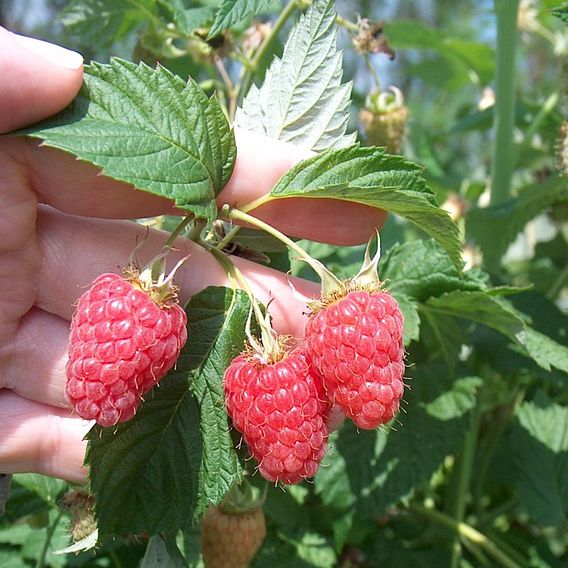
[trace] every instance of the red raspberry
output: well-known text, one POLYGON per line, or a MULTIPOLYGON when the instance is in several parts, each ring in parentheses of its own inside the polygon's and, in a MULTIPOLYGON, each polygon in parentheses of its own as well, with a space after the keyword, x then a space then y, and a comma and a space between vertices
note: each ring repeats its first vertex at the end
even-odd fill
POLYGON ((306 340, 308 353, 315 367, 320 373, 330 401, 335 404, 362 429, 372 429, 391 420, 397 412, 404 387, 403 380, 404 375, 403 318, 397 303, 389 293, 384 291, 369 292, 364 290, 355 290, 332 300, 329 304, 313 313, 306 326, 306 340))
POLYGON ((150 390, 174 365, 187 338, 187 319, 184 310, 177 304, 154 301, 147 292, 137 285, 137 279, 128 280, 116 274, 103 274, 96 278, 88 291, 83 294, 79 300, 71 325, 69 356, 67 371, 66 395, 78 414, 85 419, 93 419, 102 426, 111 426, 130 419, 134 415, 144 393, 150 390))
POLYGON ((240 354, 225 371, 225 389, 227 410, 235 428, 241 433, 252 455, 258 461, 260 473, 269 481, 293 484, 314 476, 324 455, 328 432, 326 424, 328 406, 320 379, 309 363, 304 350, 297 350, 273 363, 265 363, 246 354, 240 354))

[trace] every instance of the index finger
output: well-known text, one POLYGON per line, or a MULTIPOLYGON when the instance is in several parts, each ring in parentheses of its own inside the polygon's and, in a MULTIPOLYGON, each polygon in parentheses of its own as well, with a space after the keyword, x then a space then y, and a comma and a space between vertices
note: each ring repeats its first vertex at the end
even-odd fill
MULTIPOLYGON (((4 140, 4 153, 12 157, 18 168, 15 173, 20 180, 29 184, 38 196, 39 201, 71 214, 104 218, 126 218, 147 217, 165 214, 183 214, 168 200, 137 189, 127 184, 101 175, 100 170, 61 151, 39 146, 35 141, 20 139, 4 140)), ((289 198, 268 203, 250 212, 289 235, 342 245, 358 244, 366 241, 376 228, 381 228, 387 215, 384 211, 354 203, 330 199, 313 199, 289 198)), ((234 171, 227 185, 217 198, 218 205, 228 204, 238 206, 254 201, 268 193, 281 176, 302 159, 310 157, 309 153, 290 144, 245 131, 236 129, 238 153, 234 171)))
POLYGON ((0 26, 0 67, 2 79, 0 83, 0 133, 5 132, 28 125, 56 113, 67 105, 79 90, 82 79, 82 59, 81 55, 56 45, 39 40, 17 35, 0 26))

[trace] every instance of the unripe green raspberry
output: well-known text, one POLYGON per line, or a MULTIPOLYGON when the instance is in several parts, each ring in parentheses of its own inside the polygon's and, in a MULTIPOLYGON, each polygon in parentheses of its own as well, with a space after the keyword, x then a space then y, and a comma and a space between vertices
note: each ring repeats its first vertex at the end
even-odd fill
POLYGON ((402 95, 401 91, 391 86, 391 92, 386 92, 375 91, 368 96, 365 107, 359 112, 359 120, 369 145, 384 146, 389 153, 396 154, 400 153, 406 130, 406 126, 409 112, 402 95))
POLYGON ((261 546, 266 534, 265 520, 262 508, 258 508, 242 513, 227 513, 216 507, 211 507, 204 516, 202 523, 202 553, 206 568, 247 568, 261 546))
POLYGON ((63 496, 62 503, 63 507, 68 510, 71 516, 71 523, 70 528, 73 541, 78 542, 90 535, 97 529, 94 513, 94 498, 87 493, 73 490, 68 492, 63 496))

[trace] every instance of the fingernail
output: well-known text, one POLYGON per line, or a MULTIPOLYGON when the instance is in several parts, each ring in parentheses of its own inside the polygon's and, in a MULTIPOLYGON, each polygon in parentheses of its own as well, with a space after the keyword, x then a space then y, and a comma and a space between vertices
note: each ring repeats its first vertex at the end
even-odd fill
POLYGON ((13 33, 13 35, 19 44, 28 50, 56 64, 72 69, 77 69, 81 67, 83 63, 83 58, 79 53, 45 41, 20 35, 13 33))

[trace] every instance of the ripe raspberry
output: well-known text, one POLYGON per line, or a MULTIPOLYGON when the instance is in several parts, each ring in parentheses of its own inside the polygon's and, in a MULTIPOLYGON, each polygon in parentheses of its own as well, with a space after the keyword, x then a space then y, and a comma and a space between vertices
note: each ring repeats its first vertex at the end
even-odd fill
POLYGON ((260 473, 269 481, 293 484, 314 476, 324 455, 328 431, 326 424, 328 406, 320 379, 308 361, 304 349, 294 351, 274 362, 264 362, 247 354, 240 354, 225 371, 225 388, 227 411, 233 422, 234 427, 241 433, 252 455, 258 461, 260 473))
POLYGON ((172 298, 159 289, 157 297, 153 299, 153 290, 142 285, 136 274, 128 279, 115 274, 103 274, 96 278, 88 291, 83 294, 79 300, 71 325, 69 356, 67 371, 66 395, 78 414, 85 419, 93 419, 102 426, 111 426, 129 419, 134 415, 144 393, 150 390, 173 367, 187 338, 187 320, 185 312, 178 304, 165 301, 172 298))
POLYGON ((398 411, 400 399, 403 393, 404 353, 402 338, 403 332, 403 317, 394 298, 386 291, 353 290, 345 294, 339 293, 319 310, 315 309, 306 326, 306 342, 308 353, 314 366, 320 373, 330 401, 335 404, 362 429, 372 429, 391 420, 398 411))
POLYGON ((244 513, 226 513, 217 508, 210 508, 205 515, 202 522, 202 551, 204 562, 206 568, 247 568, 261 546, 266 534, 265 519, 262 509, 258 508, 244 513))

